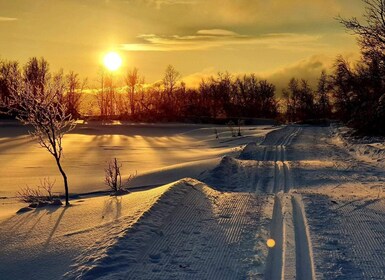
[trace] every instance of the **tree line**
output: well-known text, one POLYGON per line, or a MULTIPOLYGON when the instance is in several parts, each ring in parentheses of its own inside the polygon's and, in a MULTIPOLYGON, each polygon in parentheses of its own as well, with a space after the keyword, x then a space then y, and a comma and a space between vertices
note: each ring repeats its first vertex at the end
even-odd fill
POLYGON ((260 79, 254 74, 235 76, 228 73, 221 73, 202 80, 197 88, 188 88, 181 80, 181 75, 172 65, 168 66, 161 81, 151 85, 145 84, 144 78, 136 68, 127 72, 122 82, 110 72, 101 71, 97 80, 98 86, 92 89, 87 86, 87 80, 81 80, 78 74, 73 72, 66 74, 62 71, 51 73, 48 62, 43 58, 32 57, 22 68, 17 61, 0 60, 0 100, 4 107, 8 104, 13 93, 24 94, 20 89, 27 86, 33 88, 32 94, 36 96, 49 89, 52 84, 58 85, 58 100, 66 109, 66 113, 76 119, 91 115, 103 120, 115 118, 134 121, 198 121, 222 119, 265 118, 276 119, 283 122, 299 122, 309 120, 338 118, 358 129, 368 128, 367 121, 371 124, 369 129, 382 132, 377 116, 381 120, 385 99, 382 95, 383 87, 381 71, 385 71, 377 60, 364 61, 354 67, 341 57, 337 57, 332 74, 320 73, 317 86, 313 89, 305 79, 292 78, 280 95, 276 90, 275 85, 264 79, 260 79), (373 103, 377 104, 377 109, 372 111, 373 103))
POLYGON ((171 65, 167 67, 161 80, 151 85, 145 83, 144 78, 136 68, 127 72, 121 81, 109 71, 100 71, 96 89, 86 88, 87 81, 81 81, 78 74, 71 72, 65 75, 62 70, 54 75, 50 72, 48 62, 43 58, 31 58, 22 68, 17 61, 0 60, 0 99, 4 105, 14 92, 26 85, 32 85, 35 91, 44 91, 52 81, 61 81, 61 86, 59 90, 60 102, 64 104, 68 114, 75 118, 79 118, 85 115, 96 115, 103 119, 117 118, 134 121, 197 121, 218 119, 273 118, 285 122, 297 122, 309 120, 331 118, 340 120, 356 129, 359 134, 385 134, 384 122, 385 110, 385 23, 383 17, 385 10, 383 0, 364 0, 367 6, 365 13, 366 24, 361 24, 356 18, 350 19, 337 18, 348 30, 357 35, 361 51, 361 60, 353 65, 341 56, 336 58, 333 69, 329 69, 329 75, 324 70, 320 75, 317 86, 313 89, 306 80, 298 78, 291 79, 282 93, 277 92, 275 85, 264 79, 260 79, 254 74, 235 76, 228 73, 221 73, 202 80, 197 88, 188 88, 182 80, 179 72, 171 65))

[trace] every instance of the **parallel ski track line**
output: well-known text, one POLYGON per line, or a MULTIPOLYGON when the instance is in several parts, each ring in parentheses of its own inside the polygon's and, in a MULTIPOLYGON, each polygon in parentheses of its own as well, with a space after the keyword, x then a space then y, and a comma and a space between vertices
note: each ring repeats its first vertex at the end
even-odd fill
POLYGON ((149 269, 153 271, 148 279, 211 279, 216 280, 229 279, 244 279, 245 273, 242 267, 242 260, 237 259, 237 250, 241 250, 245 229, 246 224, 250 223, 250 217, 246 214, 258 197, 245 193, 239 193, 236 197, 228 196, 219 196, 217 202, 220 207, 215 211, 205 193, 191 188, 185 197, 164 222, 163 226, 157 229, 158 233, 142 252, 128 274, 124 274, 124 279, 142 279, 141 273, 142 269, 149 269))
POLYGON ((314 266, 312 256, 312 249, 309 231, 306 219, 306 215, 299 195, 294 195, 288 194, 293 185, 291 178, 290 166, 287 160, 287 148, 299 134, 303 130, 299 127, 290 127, 288 133, 277 139, 272 147, 274 152, 268 160, 272 160, 274 168, 273 185, 271 189, 275 196, 272 221, 271 222, 271 232, 270 236, 274 239, 276 243, 275 247, 270 249, 268 255, 266 268, 264 278, 270 280, 295 279, 302 280, 315 279, 314 266))
POLYGON ((305 211, 299 195, 295 195, 291 197, 293 213, 293 220, 295 232, 295 243, 296 251, 295 249, 296 259, 296 280, 306 280, 315 279, 314 263, 312 257, 312 249, 309 230, 306 219, 305 211))
POLYGON ((276 243, 274 247, 270 249, 267 258, 267 263, 264 276, 264 279, 269 280, 279 280, 283 279, 284 273, 284 263, 285 249, 284 245, 285 243, 283 239, 285 235, 285 231, 283 217, 281 199, 277 196, 275 196, 273 215, 271 223, 271 238, 275 240, 276 243))

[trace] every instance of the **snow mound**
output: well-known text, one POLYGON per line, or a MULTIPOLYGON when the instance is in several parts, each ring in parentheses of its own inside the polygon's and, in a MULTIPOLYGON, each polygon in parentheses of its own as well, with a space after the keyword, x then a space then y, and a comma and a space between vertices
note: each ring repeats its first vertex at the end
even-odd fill
POLYGON ((240 154, 239 159, 244 160, 257 160, 259 150, 257 144, 254 142, 250 142, 252 143, 248 143, 243 149, 240 154))
POLYGON ((216 167, 201 175, 199 179, 207 184, 220 191, 227 191, 244 192, 255 191, 257 183, 258 177, 258 170, 257 168, 258 162, 254 161, 244 160, 239 160, 229 156, 225 156, 216 167))
MULTIPOLYGON (((83 252, 80 256, 75 259, 70 272, 66 273, 63 277, 65 279, 95 279, 107 275, 113 271, 118 271, 122 268, 136 262, 137 255, 145 249, 148 240, 161 233, 160 228, 162 221, 168 217, 172 211, 180 202, 184 195, 194 183, 194 179, 185 179, 169 184, 169 188, 160 196, 150 209, 143 213, 136 223, 125 230, 119 235, 112 237, 113 243, 106 246, 93 246, 83 252), (108 248, 104 251, 99 248, 108 248), (124 254, 116 253, 123 251, 124 254), (135 232, 140 232, 140 234, 135 234, 135 232)), ((111 243, 111 240, 104 241, 111 243)))
MULTIPOLYGON (((254 246, 254 234, 260 226, 260 217, 265 200, 258 196, 247 193, 221 193, 196 180, 187 178, 170 185, 168 189, 156 202, 133 226, 125 230, 105 252, 87 251, 76 259, 71 271, 64 275, 63 279, 245 279, 252 267, 256 254, 254 246)), ((263 260, 265 255, 260 255, 263 260)))

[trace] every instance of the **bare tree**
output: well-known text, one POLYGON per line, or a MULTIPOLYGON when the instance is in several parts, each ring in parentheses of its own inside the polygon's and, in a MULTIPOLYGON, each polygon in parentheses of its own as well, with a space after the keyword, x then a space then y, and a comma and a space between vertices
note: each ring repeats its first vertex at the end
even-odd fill
POLYGON ((172 95, 176 87, 177 83, 181 76, 179 72, 171 65, 169 65, 166 69, 165 74, 163 80, 164 87, 169 100, 171 100, 172 95))
POLYGON ((135 115, 136 111, 136 100, 135 96, 138 91, 143 84, 144 83, 144 79, 139 75, 138 70, 139 69, 135 68, 134 69, 128 72, 125 81, 128 91, 129 102, 130 106, 131 115, 135 115))
POLYGON ((100 88, 98 93, 96 97, 97 97, 97 101, 101 116, 104 117, 108 117, 113 116, 116 112, 115 108, 116 102, 116 87, 113 81, 113 77, 112 73, 108 73, 103 70, 101 70, 99 74, 99 78, 98 82, 100 83, 100 88))
POLYGON ((329 90, 329 84, 327 76, 325 71, 322 71, 320 77, 318 81, 317 92, 317 102, 319 113, 319 117, 324 118, 328 117, 329 116, 331 111, 331 107, 329 98, 328 94, 329 90))
POLYGON ((38 94, 38 91, 44 91, 47 83, 50 78, 49 65, 47 61, 43 58, 37 59, 39 58, 33 57, 27 62, 27 63, 24 68, 24 74, 23 72, 24 82, 29 85, 30 85, 31 89, 31 91, 32 89, 34 94, 38 94))
POLYGON ((348 19, 343 18, 340 16, 337 18, 346 28, 354 34, 358 35, 358 40, 362 49, 364 56, 368 56, 371 57, 379 55, 384 61, 385 55, 385 0, 362 0, 366 5, 364 16, 363 14, 366 24, 363 24, 355 17, 348 19))
POLYGON ((64 182, 66 205, 69 205, 68 181, 67 176, 61 164, 63 153, 62 140, 64 135, 75 127, 75 122, 67 111, 65 104, 60 102, 64 94, 65 86, 62 74, 59 74, 48 80, 44 80, 44 84, 38 83, 30 83, 28 80, 11 93, 8 106, 9 110, 8 113, 15 113, 19 121, 26 125, 30 125, 33 129, 30 131, 30 135, 53 156, 64 182))
POLYGON ((17 90, 18 86, 20 85, 21 79, 21 74, 19 66, 19 63, 16 61, 0 61, 0 103, 7 104, 10 97, 13 91, 17 90))
POLYGON ((79 110, 80 112, 80 108, 82 97, 82 93, 86 85, 87 81, 86 79, 81 82, 79 78, 77 73, 71 71, 66 77, 67 86, 68 88, 66 93, 64 97, 64 101, 66 104, 67 112, 72 115, 73 118, 78 118, 80 115, 79 110))

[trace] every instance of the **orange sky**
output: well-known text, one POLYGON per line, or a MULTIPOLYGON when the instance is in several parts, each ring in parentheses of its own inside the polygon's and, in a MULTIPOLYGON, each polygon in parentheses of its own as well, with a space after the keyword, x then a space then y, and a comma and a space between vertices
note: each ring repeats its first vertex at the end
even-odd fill
POLYGON ((123 58, 123 71, 136 66, 145 77, 147 83, 159 80, 168 64, 174 65, 188 84, 194 84, 202 77, 224 71, 235 73, 247 73, 254 72, 275 82, 287 79, 292 76, 309 78, 319 74, 322 69, 328 67, 337 54, 351 56, 358 52, 354 37, 348 35, 334 17, 340 14, 347 17, 360 16, 363 11, 361 0, 262 0, 32 0, 0 0, 0 58, 19 60, 22 64, 31 56, 44 56, 49 62, 53 71, 62 68, 66 71, 73 70, 94 81, 101 63, 103 54, 110 50, 117 50, 123 58))

